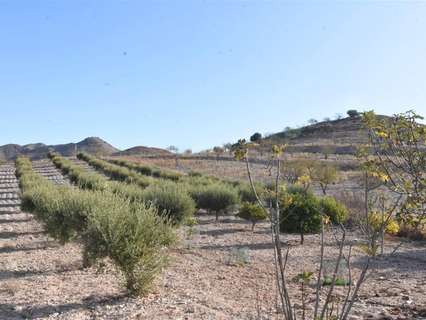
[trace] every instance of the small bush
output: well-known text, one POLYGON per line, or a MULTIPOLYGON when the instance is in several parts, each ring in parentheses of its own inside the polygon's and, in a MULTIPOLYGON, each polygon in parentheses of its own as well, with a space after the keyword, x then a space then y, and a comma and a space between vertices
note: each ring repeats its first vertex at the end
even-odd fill
POLYGON ((386 223, 385 226, 384 225, 385 229, 384 228, 385 233, 392 235, 397 235, 400 230, 399 224, 398 223, 395 219, 391 218, 386 222, 387 221, 383 221, 387 219, 387 215, 383 216, 381 213, 377 212, 371 212, 368 217, 368 224, 375 232, 379 232, 382 230, 380 230, 384 223, 386 223))
POLYGON ((323 197, 325 198, 321 198, 320 203, 323 213, 330 217, 331 222, 335 224, 337 224, 344 223, 348 218, 348 210, 343 204, 339 202, 333 197, 323 197))
POLYGON ((237 216, 243 219, 250 221, 252 224, 252 230, 253 232, 256 223, 260 221, 264 220, 268 218, 268 214, 267 213, 263 208, 256 204, 252 204, 248 202, 245 202, 240 208, 238 213, 237 216))
POLYGON ((194 214, 195 210, 195 204, 184 188, 180 187, 174 183, 168 183, 164 182, 160 184, 153 185, 144 190, 143 195, 143 199, 146 203, 148 201, 154 204, 158 209, 160 213, 163 213, 169 217, 174 223, 178 224, 184 222, 194 214))
POLYGON ((301 237, 301 242, 303 245, 304 239, 304 234, 309 233, 318 233, 321 229, 321 222, 322 218, 321 213, 321 204, 319 198, 318 198, 310 192, 300 188, 291 188, 280 197, 280 205, 282 208, 282 218, 280 222, 280 230, 283 232, 300 233, 301 237))
POLYGON ((232 266, 237 266, 241 267, 246 265, 250 263, 250 260, 249 249, 245 247, 241 248, 234 248, 229 252, 226 260, 226 264, 232 266))
POLYGON ((126 286, 131 293, 139 295, 145 293, 149 290, 156 275, 160 272, 167 262, 167 258, 163 251, 165 246, 169 245, 175 241, 173 230, 158 214, 156 208, 143 205, 131 205, 109 194, 98 194, 106 200, 103 206, 96 206, 89 216, 89 224, 84 236, 85 249, 90 260, 95 260, 107 256, 120 268, 126 278, 126 286))
POLYGON ((191 196, 195 201, 198 208, 207 210, 208 213, 215 212, 217 221, 220 212, 228 210, 232 206, 236 205, 239 201, 237 191, 233 188, 224 184, 215 183, 204 187, 198 188, 199 187, 194 188, 194 186, 190 192, 191 196))

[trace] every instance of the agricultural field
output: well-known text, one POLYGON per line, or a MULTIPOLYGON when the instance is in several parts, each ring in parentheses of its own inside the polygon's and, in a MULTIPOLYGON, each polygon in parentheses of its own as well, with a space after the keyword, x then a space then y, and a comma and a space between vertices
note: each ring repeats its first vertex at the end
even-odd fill
MULTIPOLYGON (((206 175, 221 178, 225 177, 230 180, 244 182, 248 181, 246 166, 244 162, 238 161, 234 161, 232 157, 226 160, 206 159, 201 159, 185 157, 183 159, 179 158, 177 164, 175 159, 170 157, 146 157, 129 156, 125 157, 106 157, 113 160, 121 159, 138 164, 151 166, 178 171, 183 173, 187 173, 193 171, 202 173, 206 175)), ((353 156, 340 156, 342 155, 331 156, 326 159, 322 155, 314 154, 289 154, 285 159, 284 165, 289 164, 296 164, 303 166, 314 162, 331 165, 337 168, 339 172, 339 176, 337 180, 331 184, 329 192, 334 195, 341 193, 341 190, 352 192, 360 191, 361 187, 358 181, 361 173, 358 167, 357 159, 353 156)), ((262 163, 251 163, 253 179, 264 183, 268 183, 273 179, 276 169, 266 159, 262 159, 262 163)), ((320 188, 314 182, 313 187, 317 193, 321 193, 320 188)))
MULTIPOLYGON (((261 319, 276 318, 276 288, 270 284, 275 281, 274 252, 270 237, 270 224, 260 219, 255 223, 244 215, 237 216, 240 199, 251 200, 244 177, 243 163, 234 161, 196 160, 181 160, 177 169, 174 160, 135 161, 132 157, 100 158, 84 153, 68 158, 52 153, 48 159, 32 161, 20 157, 16 163, 3 164, 0 168, 0 256, 1 303, 0 319, 261 319)), ((399 237, 390 234, 385 236, 383 246, 384 255, 374 259, 367 280, 360 290, 349 319, 421 319, 426 316, 426 252, 423 241, 402 241, 399 237)), ((287 271, 289 279, 296 279, 302 270, 317 271, 321 237, 307 232, 301 245, 298 232, 285 232, 281 238, 281 244, 290 250, 287 271)), ((361 276, 366 257, 365 253, 356 247, 363 245, 363 235, 356 227, 346 230, 346 243, 353 247, 351 269, 353 280, 361 276)), ((324 261, 333 261, 339 254, 338 239, 342 233, 337 226, 329 225, 324 235, 324 261)), ((303 291, 307 313, 312 315, 316 287, 311 283, 303 291)), ((275 170, 260 164, 253 164, 254 177, 273 177, 275 170)), ((343 172, 346 181, 330 186, 327 194, 336 194, 339 189, 347 189, 354 172, 343 172)), ((301 297, 300 282, 291 280, 287 285, 290 296, 301 297)), ((335 288, 333 300, 345 300, 347 285, 335 288)), ((315 187, 315 193, 321 195, 321 188, 315 187)), ((362 188, 358 186, 354 190, 359 193, 362 188)), ((327 297, 321 292, 322 302, 327 297)), ((302 305, 295 306, 301 312, 302 305)))
POLYGON ((30 1, 0 0, 1 67, 0 186, 0 320, 426 320, 426 92, 425 87, 426 57, 426 1, 153 0, 139 1, 30 1))

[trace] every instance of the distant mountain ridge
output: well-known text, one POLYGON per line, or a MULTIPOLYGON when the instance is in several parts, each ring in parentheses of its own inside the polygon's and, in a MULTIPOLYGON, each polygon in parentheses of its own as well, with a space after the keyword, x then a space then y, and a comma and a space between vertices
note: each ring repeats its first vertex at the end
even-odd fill
POLYGON ((48 145, 41 143, 28 144, 23 146, 16 144, 9 144, 0 146, 0 160, 7 161, 14 160, 18 156, 23 155, 33 159, 38 159, 45 158, 50 150, 51 151, 57 152, 65 156, 70 156, 75 155, 76 152, 86 152, 94 155, 101 156, 124 155, 161 155, 169 153, 166 149, 143 147, 141 146, 135 147, 122 151, 102 139, 98 137, 89 137, 77 143, 73 143, 53 145, 48 145))

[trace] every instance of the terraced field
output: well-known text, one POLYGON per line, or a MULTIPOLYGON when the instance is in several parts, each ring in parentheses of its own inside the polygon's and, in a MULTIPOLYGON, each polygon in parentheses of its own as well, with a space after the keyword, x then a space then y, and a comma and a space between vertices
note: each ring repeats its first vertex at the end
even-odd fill
MULTIPOLYGON (((222 217, 218 223, 213 217, 199 212, 197 216, 198 225, 179 228, 181 243, 169 251, 172 263, 156 280, 154 288, 150 294, 137 298, 129 296, 123 284, 123 277, 108 259, 90 267, 83 268, 82 251, 83 247, 78 239, 62 245, 46 234, 43 224, 32 215, 21 211, 19 187, 14 164, 0 165, 0 319, 206 319, 258 319, 257 314, 261 312, 261 319, 274 319, 274 292, 269 289, 273 276, 273 256, 268 231, 268 223, 260 223, 252 233, 249 223, 233 216, 222 217), (236 249, 246 250, 249 261, 247 265, 236 265, 232 263, 236 249)), ((353 320, 370 319, 423 319, 421 314, 426 314, 424 293, 426 289, 425 274, 426 252, 421 244, 406 243, 397 255, 378 261, 354 308, 353 320)), ((314 268, 319 241, 318 235, 307 235, 307 246, 298 246, 298 235, 285 235, 282 240, 291 247, 290 276, 296 276, 302 263, 305 268, 314 268)), ((33 171, 56 185, 79 190, 49 159, 32 162, 33 171)), ((87 172, 107 178, 84 161, 69 158, 72 164, 87 172)), ((329 234, 326 239, 328 258, 336 254, 333 234, 329 234)), ((390 252, 395 245, 396 239, 386 239, 385 252, 390 252)), ((358 272, 363 258, 356 254, 354 272, 358 272)), ((289 283, 292 295, 297 295, 299 288, 296 283, 289 283)), ((357 241, 358 234, 352 233, 347 236, 350 241, 357 241)), ((117 182, 125 187, 129 183, 117 182)), ((308 294, 312 296, 314 292, 309 289, 308 294)), ((108 182, 117 183, 107 177, 108 182)))
MULTIPOLYGON (((76 242, 62 247, 55 241, 47 236, 42 225, 31 215, 20 210, 19 190, 14 164, 0 165, 1 186, 0 237, 0 319, 45 319, 49 318, 72 319, 89 319, 91 312, 87 309, 91 302, 90 297, 98 292, 120 293, 117 281, 111 280, 111 274, 98 273, 93 269, 81 269, 80 246, 76 242)), ((49 160, 33 162, 35 170, 46 178, 59 185, 68 184, 67 180, 56 170, 49 160)))
POLYGON ((1 165, 0 168, 0 214, 12 214, 19 211, 20 202, 19 197, 19 187, 18 182, 15 176, 15 170, 13 165, 1 165))

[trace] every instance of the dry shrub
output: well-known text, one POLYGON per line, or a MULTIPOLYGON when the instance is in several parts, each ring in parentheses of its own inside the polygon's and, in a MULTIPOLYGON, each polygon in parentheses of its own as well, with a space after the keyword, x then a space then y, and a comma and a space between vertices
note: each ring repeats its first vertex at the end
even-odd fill
POLYGON ((415 228, 412 226, 406 224, 402 224, 399 229, 398 236, 399 236, 410 239, 411 240, 418 241, 422 241, 426 240, 426 227, 425 227, 421 229, 415 228))

